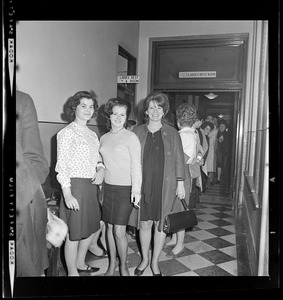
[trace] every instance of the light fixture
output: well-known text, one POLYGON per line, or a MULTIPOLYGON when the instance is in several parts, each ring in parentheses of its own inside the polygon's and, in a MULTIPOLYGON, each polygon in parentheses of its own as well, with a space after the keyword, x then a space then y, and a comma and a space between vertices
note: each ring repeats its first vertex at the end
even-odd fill
POLYGON ((217 97, 219 96, 211 92, 210 93, 205 95, 205 97, 209 99, 210 100, 212 100, 216 98, 217 97))
POLYGON ((219 118, 223 118, 224 116, 221 114, 218 115, 219 118))

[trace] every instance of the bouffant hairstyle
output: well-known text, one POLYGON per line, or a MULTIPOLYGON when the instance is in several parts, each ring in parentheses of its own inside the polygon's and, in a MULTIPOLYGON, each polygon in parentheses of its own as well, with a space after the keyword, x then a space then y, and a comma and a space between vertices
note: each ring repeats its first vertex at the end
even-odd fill
POLYGON ((214 128, 214 124, 208 121, 206 121, 204 122, 203 123, 201 126, 202 129, 205 129, 208 125, 211 129, 212 131, 214 128))
POLYGON ((111 124, 110 117, 113 113, 113 107, 115 106, 119 106, 126 107, 126 121, 124 125, 125 128, 129 127, 128 126, 128 120, 131 110, 131 106, 130 102, 124 99, 120 98, 113 98, 109 99, 104 108, 104 115, 106 122, 106 127, 109 131, 111 128, 111 124))
POLYGON ((96 101, 97 96, 93 90, 89 91, 91 92, 85 91, 80 91, 76 92, 73 96, 68 99, 68 106, 65 111, 66 114, 70 120, 70 121, 74 121, 75 119, 75 112, 77 107, 80 103, 80 100, 83 98, 92 99, 93 101, 94 108, 94 112, 92 116, 92 118, 95 118, 97 116, 98 112, 98 108, 97 99, 96 101))
POLYGON ((177 107, 176 111, 176 115, 177 121, 180 125, 180 126, 184 127, 189 126, 187 127, 192 127, 194 123, 198 120, 197 112, 195 106, 191 104, 185 103, 183 103, 177 107))
MULTIPOLYGON (((145 99, 143 103, 143 108, 145 113, 148 110, 150 101, 155 102, 157 105, 162 107, 164 112, 163 119, 167 113, 168 113, 170 105, 169 106, 169 101, 168 97, 164 94, 158 91, 156 91, 151 93, 145 98, 145 99)), ((148 116, 149 115, 145 114, 145 119, 148 120, 148 116)))

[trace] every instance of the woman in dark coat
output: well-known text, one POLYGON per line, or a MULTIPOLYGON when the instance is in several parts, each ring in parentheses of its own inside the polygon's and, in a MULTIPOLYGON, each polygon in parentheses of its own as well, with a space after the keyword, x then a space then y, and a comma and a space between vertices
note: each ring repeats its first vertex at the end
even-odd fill
MULTIPOLYGON (((162 276, 160 269, 158 265, 160 255, 165 241, 166 235, 163 231, 164 219, 166 215, 170 213, 173 201, 177 195, 180 199, 184 199, 185 195, 184 183, 185 175, 185 171, 184 156, 180 136, 175 128, 163 122, 163 118, 169 110, 169 101, 166 95, 158 92, 147 95, 144 104, 144 110, 147 121, 146 123, 135 127, 133 131, 137 134, 141 143, 142 151, 142 166, 143 172, 142 195, 139 211, 133 210, 130 221, 130 225, 135 225, 139 230, 139 235, 141 244, 142 260, 138 267, 135 270, 135 276, 141 276, 149 264, 149 249, 152 236, 152 227, 154 223, 154 242, 151 263, 151 269, 154 276, 162 276)), ((174 211, 181 211, 181 202, 177 200, 174 211)))

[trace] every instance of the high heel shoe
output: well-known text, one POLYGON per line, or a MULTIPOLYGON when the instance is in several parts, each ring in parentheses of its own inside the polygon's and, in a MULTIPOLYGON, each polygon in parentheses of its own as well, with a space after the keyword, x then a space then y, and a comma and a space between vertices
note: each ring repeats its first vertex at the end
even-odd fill
POLYGON ((134 270, 134 274, 135 276, 139 276, 143 275, 143 274, 145 270, 148 266, 148 265, 142 270, 138 269, 138 267, 134 270))
POLYGON ((159 273, 157 274, 152 271, 154 277, 155 276, 163 276, 162 273, 159 273))
POLYGON ((89 252, 95 256, 99 258, 104 258, 108 257, 108 254, 106 250, 102 249, 102 255, 95 254, 92 250, 88 249, 89 252))
POLYGON ((160 270, 160 273, 154 273, 153 268, 152 270, 152 266, 151 269, 153 276, 163 276, 161 272, 160 270))

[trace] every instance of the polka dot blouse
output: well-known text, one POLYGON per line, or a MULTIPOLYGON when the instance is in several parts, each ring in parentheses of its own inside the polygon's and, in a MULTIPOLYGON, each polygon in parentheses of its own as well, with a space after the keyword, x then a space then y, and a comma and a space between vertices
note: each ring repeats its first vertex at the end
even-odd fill
POLYGON ((95 174, 97 165, 101 160, 99 149, 100 143, 96 134, 86 126, 83 126, 75 122, 72 122, 57 133, 57 161, 55 171, 58 172, 57 179, 62 188, 71 186, 70 178, 92 178, 95 174))

